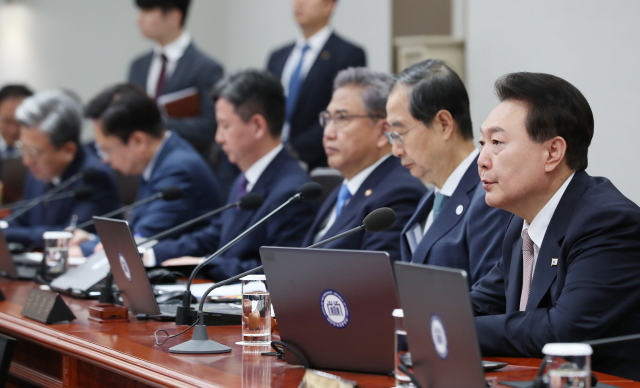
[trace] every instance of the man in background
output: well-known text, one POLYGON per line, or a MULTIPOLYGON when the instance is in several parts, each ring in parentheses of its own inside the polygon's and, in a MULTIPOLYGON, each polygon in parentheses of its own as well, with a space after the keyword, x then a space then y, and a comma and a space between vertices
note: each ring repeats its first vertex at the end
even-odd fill
POLYGON ((338 0, 293 0, 293 9, 295 18, 301 30, 301 35, 292 43, 273 52, 268 61, 267 69, 281 80, 287 98, 285 122, 282 132, 282 142, 287 144, 296 156, 307 164, 309 171, 320 166, 327 166, 327 160, 322 143, 323 129, 318 121, 318 116, 327 106, 331 98, 333 81, 339 71, 351 67, 359 67, 366 66, 366 58, 363 49, 349 42, 335 34, 328 23, 338 0))
POLYGON ((20 125, 15 116, 15 112, 17 108, 22 102, 26 98, 34 94, 32 91, 24 85, 5 85, 0 91, 0 157, 3 158, 17 157, 21 155, 21 151, 19 146, 20 130, 20 125))
POLYGON ((396 212, 396 221, 389 229, 376 233, 356 233, 324 245, 324 248, 381 251, 387 252, 393 260, 400 260, 400 235, 403 227, 413 214, 420 199, 426 191, 424 184, 410 174, 391 153, 391 146, 384 134, 388 127, 385 107, 390 87, 393 82, 392 76, 365 68, 349 68, 339 73, 334 83, 334 93, 326 111, 321 114, 320 121, 324 128, 323 142, 329 166, 338 170, 344 178, 343 184, 332 192, 324 202, 302 245, 307 246, 361 225, 362 221, 370 212, 382 207, 389 207, 396 212))

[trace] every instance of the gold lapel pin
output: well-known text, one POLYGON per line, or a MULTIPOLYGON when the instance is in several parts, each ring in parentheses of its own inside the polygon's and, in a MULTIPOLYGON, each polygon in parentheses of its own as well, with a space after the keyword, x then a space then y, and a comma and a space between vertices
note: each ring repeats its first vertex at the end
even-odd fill
POLYGON ((552 258, 551 265, 552 266, 557 266, 558 262, 558 258, 552 258))
POLYGON ((366 196, 364 197, 368 197, 372 194, 372 190, 371 189, 367 189, 364 194, 366 196))

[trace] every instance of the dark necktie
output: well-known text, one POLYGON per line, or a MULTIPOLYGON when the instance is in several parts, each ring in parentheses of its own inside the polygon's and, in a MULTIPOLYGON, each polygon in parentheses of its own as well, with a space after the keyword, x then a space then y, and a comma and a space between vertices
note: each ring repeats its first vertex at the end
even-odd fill
MULTIPOLYGON (((291 76, 289 84, 288 93, 286 100, 286 116, 285 120, 290 123, 297 100, 298 96, 303 80, 300 75, 306 53, 310 48, 306 43, 302 50, 300 58, 298 63, 291 76)), ((282 134, 282 141, 287 143, 289 136, 289 132, 282 134)))
POLYGON ((450 197, 446 195, 440 193, 436 193, 435 196, 433 208, 433 219, 435 220, 439 214, 441 210, 446 204, 450 197))
MULTIPOLYGON (((236 199, 236 201, 238 201, 244 196, 247 194, 247 189, 248 181, 243 172, 240 177, 236 199)), ((237 212, 239 209, 237 206, 235 209, 237 212)))
POLYGON ((160 58, 162 63, 160 74, 157 81, 156 88, 155 98, 157 101, 157 99, 162 93, 165 81, 166 74, 166 70, 168 59, 164 54, 161 54, 160 58))

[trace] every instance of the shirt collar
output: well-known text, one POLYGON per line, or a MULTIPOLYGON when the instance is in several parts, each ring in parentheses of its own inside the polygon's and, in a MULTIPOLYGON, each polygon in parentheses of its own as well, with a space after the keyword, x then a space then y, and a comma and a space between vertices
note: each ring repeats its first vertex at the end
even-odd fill
POLYGON ((159 45, 154 46, 154 51, 156 55, 160 55, 164 53, 168 60, 169 61, 174 62, 180 59, 191 42, 192 40, 191 35, 187 32, 183 32, 181 36, 175 40, 164 47, 159 45))
POLYGON ((149 181, 154 168, 158 157, 164 146, 166 142, 171 135, 171 131, 167 130, 165 133, 163 138, 156 150, 152 158, 143 172, 142 177, 145 181, 149 181))
POLYGON ((391 156, 391 152, 382 157, 377 161, 371 165, 361 171, 350 180, 344 180, 342 184, 346 184, 348 189, 352 196, 358 191, 360 187, 369 175, 383 162, 391 156))
POLYGON ((320 52, 324 46, 332 33, 332 28, 328 25, 323 28, 307 39, 305 40, 304 36, 300 35, 297 39, 296 43, 296 47, 301 49, 305 44, 308 44, 311 50, 320 52))
POLYGON ((451 197, 455 191, 465 173, 468 169, 479 153, 478 149, 474 149, 456 168, 450 175, 447 179, 443 185, 441 189, 435 188, 435 192, 451 197))
POLYGON ((247 192, 250 192, 253 187, 263 172, 283 148, 282 142, 280 144, 263 156, 244 172, 245 177, 247 180, 247 192))
POLYGON ((525 220, 524 220, 522 232, 523 230, 528 228, 528 234, 535 245, 540 248, 544 239, 545 234, 552 217, 563 195, 572 179, 575 174, 575 172, 571 174, 571 175, 536 216, 530 224, 525 220))

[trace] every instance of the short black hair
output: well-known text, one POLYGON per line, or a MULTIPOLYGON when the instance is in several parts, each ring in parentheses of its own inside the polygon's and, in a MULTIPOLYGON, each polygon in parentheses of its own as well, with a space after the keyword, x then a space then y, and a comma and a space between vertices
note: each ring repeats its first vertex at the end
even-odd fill
POLYGON ((468 93, 462 81, 456 72, 451 69, 443 60, 431 59, 413 65, 396 75, 396 85, 403 85, 412 87, 410 94, 410 113, 415 119, 419 120, 429 127, 438 111, 447 110, 458 125, 460 132, 464 139, 473 139, 473 134, 468 93))
POLYGON ((525 122, 525 126, 530 139, 536 142, 541 143, 557 136, 562 137, 568 145, 565 157, 568 167, 574 170, 585 170, 588 165, 588 149, 594 133, 594 119, 589 103, 580 91, 564 79, 549 74, 539 73, 519 72, 505 75, 495 82, 495 91, 500 101, 511 100, 523 101, 530 106, 525 122))
POLYGON ((191 0, 134 0, 138 8, 147 10, 155 8, 161 8, 164 14, 173 9, 178 9, 182 14, 181 26, 184 27, 186 21, 191 0))
POLYGON ((33 95, 33 91, 24 85, 14 84, 9 84, 11 85, 6 85, 0 89, 0 105, 5 99, 18 98, 24 98, 29 97, 33 95))
POLYGON ((285 118, 285 96, 280 80, 266 70, 251 70, 241 71, 225 77, 216 84, 213 90, 212 97, 214 102, 221 98, 227 100, 234 106, 234 110, 245 123, 254 115, 261 114, 265 119, 272 137, 279 138, 285 118))
POLYGON ((141 131, 157 139, 164 135, 165 130, 159 110, 155 102, 148 96, 144 90, 133 84, 119 84, 106 89, 89 102, 85 109, 85 116, 92 119, 101 121, 101 127, 105 134, 118 137, 125 145, 134 131, 141 131))

